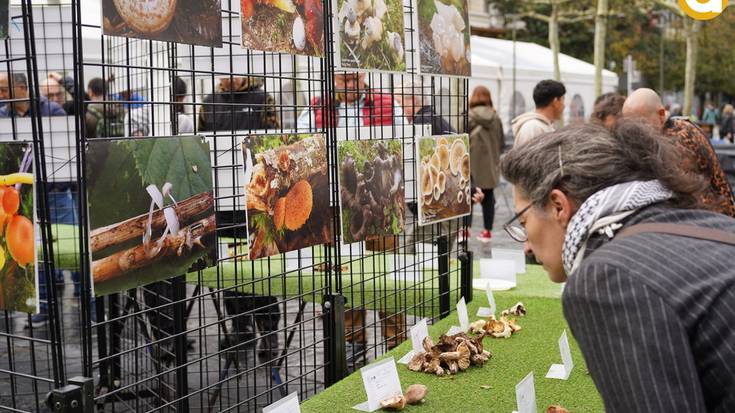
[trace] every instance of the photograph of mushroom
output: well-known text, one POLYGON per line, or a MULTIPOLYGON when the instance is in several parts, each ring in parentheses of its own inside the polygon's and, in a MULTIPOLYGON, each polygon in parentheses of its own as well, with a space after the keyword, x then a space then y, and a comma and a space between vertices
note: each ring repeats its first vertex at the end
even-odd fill
POLYGON ((0 149, 0 310, 17 311, 28 313, 38 313, 38 290, 37 279, 35 225, 33 158, 33 149, 31 144, 23 143, 1 143, 0 149))
POLYGON ((401 234, 405 225, 405 200, 402 141, 398 139, 384 140, 338 141, 339 176, 342 237, 344 244, 362 241, 377 237, 401 234))
POLYGON ((241 8, 242 46, 249 49, 320 57, 324 56, 324 17, 322 0, 240 0, 241 8))
POLYGON ((331 242, 332 238, 332 210, 330 206, 330 189, 328 171, 326 137, 322 134, 279 134, 275 135, 253 135, 243 140, 242 149, 245 162, 245 197, 248 234, 249 258, 256 259, 331 242))
POLYGON ((406 70, 404 29, 405 25, 403 10, 403 0, 336 0, 336 18, 334 31, 338 36, 338 65, 344 69, 364 69, 394 72, 402 72, 406 70))
POLYGON ((107 35, 181 43, 212 47, 222 47, 222 23, 221 0, 102 0, 103 24, 103 33, 107 35))
POLYGON ((98 296, 126 290, 215 265, 217 250, 215 232, 216 226, 209 144, 198 136, 181 136, 169 138, 146 138, 121 140, 89 141, 87 151, 86 174, 89 217, 91 264, 94 292, 98 296))
POLYGON ((471 76, 470 29, 467 0, 418 0, 418 24, 420 67, 420 72, 427 75, 434 74, 438 75, 471 76))
POLYGON ((419 225, 427 225, 442 221, 467 215, 471 212, 470 175, 470 158, 468 150, 468 135, 448 135, 419 138, 417 144, 418 158, 418 184, 419 188, 418 201, 419 225))

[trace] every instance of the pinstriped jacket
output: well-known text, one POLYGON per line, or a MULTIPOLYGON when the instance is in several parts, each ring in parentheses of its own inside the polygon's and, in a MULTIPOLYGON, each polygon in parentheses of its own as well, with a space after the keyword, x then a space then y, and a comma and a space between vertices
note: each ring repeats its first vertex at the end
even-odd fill
MULTIPOLYGON (((607 412, 735 412, 735 247, 715 242, 665 234, 644 233, 619 240, 609 240, 603 235, 595 235, 589 240, 584 261, 569 278, 562 298, 564 314, 583 354, 591 375, 602 396, 607 412)), ((675 223, 715 228, 735 232, 735 220, 724 215, 698 210, 679 210, 655 205, 644 209, 628 218, 625 226, 641 223, 675 223)))

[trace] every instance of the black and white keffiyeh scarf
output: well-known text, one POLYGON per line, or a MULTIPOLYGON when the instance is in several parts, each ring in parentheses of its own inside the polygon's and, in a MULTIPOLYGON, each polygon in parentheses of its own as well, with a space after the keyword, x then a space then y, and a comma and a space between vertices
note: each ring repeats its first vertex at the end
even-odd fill
POLYGON ((614 232, 622 226, 619 222, 639 209, 671 198, 674 194, 662 185, 657 179, 650 181, 636 181, 620 184, 606 188, 596 193, 587 199, 572 218, 567 228, 562 254, 564 268, 567 275, 571 275, 581 262, 586 247, 586 243, 590 236, 597 231, 606 235, 610 238, 614 238, 614 232))

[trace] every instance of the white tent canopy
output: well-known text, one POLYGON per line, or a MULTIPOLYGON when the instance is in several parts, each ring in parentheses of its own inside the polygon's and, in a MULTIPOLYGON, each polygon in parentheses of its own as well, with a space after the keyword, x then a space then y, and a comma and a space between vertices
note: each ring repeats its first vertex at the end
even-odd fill
MULTIPOLYGON (((471 41, 473 75, 470 81, 470 95, 473 88, 479 85, 487 86, 491 92, 495 106, 498 108, 505 127, 509 128, 512 115, 513 79, 513 42, 508 40, 472 36, 471 41)), ((534 43, 516 42, 516 116, 533 109, 533 88, 541 80, 553 78, 553 55, 550 49, 534 43)), ((561 73, 561 79, 567 88, 565 122, 587 118, 591 114, 595 98, 594 89, 594 65, 561 53, 559 57, 561 73)), ((611 71, 603 70, 603 93, 617 90, 618 76, 611 71)))

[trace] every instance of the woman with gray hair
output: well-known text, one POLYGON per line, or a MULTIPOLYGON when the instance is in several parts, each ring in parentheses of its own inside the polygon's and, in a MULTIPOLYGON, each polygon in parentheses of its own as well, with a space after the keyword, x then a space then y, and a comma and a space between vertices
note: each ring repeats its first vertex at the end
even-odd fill
POLYGON ((735 251, 735 219, 697 208, 698 190, 706 185, 678 168, 679 151, 647 126, 623 121, 612 131, 588 125, 570 127, 540 137, 513 148, 501 162, 501 172, 513 186, 517 215, 504 226, 508 234, 536 256, 554 282, 567 282, 562 298, 564 314, 577 341, 608 412, 735 412, 735 268, 730 263, 735 251))

